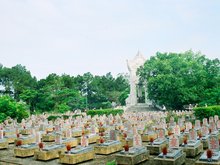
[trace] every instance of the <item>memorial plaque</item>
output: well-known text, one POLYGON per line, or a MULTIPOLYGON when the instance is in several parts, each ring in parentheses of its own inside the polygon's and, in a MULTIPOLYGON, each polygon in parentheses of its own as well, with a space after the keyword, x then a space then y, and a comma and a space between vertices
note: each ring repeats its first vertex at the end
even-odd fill
POLYGON ((203 121, 203 125, 208 125, 208 123, 207 118, 204 118, 203 121))
POLYGON ((60 134, 57 134, 55 137, 55 143, 60 144, 62 144, 62 138, 60 134))
POLYGON ((165 130, 163 129, 159 129, 158 132, 158 138, 162 140, 163 139, 165 139, 165 130))
POLYGON ((179 146, 179 138, 176 136, 174 136, 170 138, 169 141, 169 148, 178 148, 179 146))
POLYGON ((141 137, 138 133, 134 135, 133 138, 133 146, 136 147, 141 147, 142 145, 142 141, 141 137))
POLYGON ((195 129, 200 129, 201 127, 200 120, 196 120, 195 123, 195 129))
POLYGON ((196 131, 193 129, 192 128, 189 132, 189 140, 193 141, 197 141, 197 131, 196 131))
POLYGON ((219 143, 218 136, 212 135, 210 135, 208 142, 209 149, 211 149, 213 151, 218 152, 219 150, 219 143))
POLYGON ((115 130, 110 130, 110 140, 117 140, 117 131, 115 130))
POLYGON ((1 131, 0 129, 0 139, 3 139, 4 138, 3 134, 4 134, 2 129, 1 131))
POLYGON ((208 126, 204 125, 202 127, 202 136, 207 136, 209 134, 209 130, 208 126))
POLYGON ((41 142, 41 133, 40 132, 36 132, 36 134, 35 139, 36 137, 36 142, 37 144, 41 142))
POLYGON ((180 136, 180 128, 177 124, 174 128, 174 133, 175 135, 180 136))
POLYGON ((213 133, 217 131, 215 122, 213 121, 211 122, 210 123, 210 128, 212 133, 213 133))
POLYGON ((88 139, 84 134, 81 138, 81 146, 85 147, 88 146, 89 142, 88 143, 88 139))
POLYGON ((209 117, 209 124, 212 122, 214 122, 214 118, 212 117, 213 116, 209 117))

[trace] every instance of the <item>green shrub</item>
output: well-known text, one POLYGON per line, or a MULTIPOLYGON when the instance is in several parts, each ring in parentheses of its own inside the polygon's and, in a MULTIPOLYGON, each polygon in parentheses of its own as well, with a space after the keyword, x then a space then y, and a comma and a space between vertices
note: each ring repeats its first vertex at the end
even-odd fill
POLYGON ((197 119, 202 120, 204 118, 210 118, 208 117, 218 115, 220 118, 220 105, 215 105, 217 106, 200 107, 195 108, 193 109, 196 117, 197 119))
POLYGON ((91 110, 87 111, 87 115, 95 116, 96 115, 102 115, 106 114, 107 115, 111 115, 109 114, 115 115, 119 114, 119 115, 123 113, 124 111, 120 109, 103 109, 101 110, 91 110))
POLYGON ((49 121, 53 121, 53 122, 57 119, 61 117, 59 116, 54 116, 52 115, 47 118, 48 120, 49 121))
POLYGON ((117 165, 116 160, 112 160, 114 161, 107 162, 106 165, 117 165))
POLYGON ((11 117, 13 119, 17 119, 18 123, 19 122, 24 118, 27 118, 29 116, 28 113, 27 109, 28 109, 25 103, 20 102, 16 102, 14 99, 9 96, 5 95, 6 96, 0 96, 0 123, 4 121, 7 117, 11 117))

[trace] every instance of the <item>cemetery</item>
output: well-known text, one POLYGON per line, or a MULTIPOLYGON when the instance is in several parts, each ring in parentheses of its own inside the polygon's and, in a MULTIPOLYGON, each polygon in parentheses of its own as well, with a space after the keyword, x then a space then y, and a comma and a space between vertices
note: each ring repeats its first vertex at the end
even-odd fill
MULTIPOLYGON (((33 165, 54 164, 73 164, 96 165, 134 165, 138 164, 142 165, 146 164, 153 165, 193 165, 191 164, 199 165, 220 164, 220 153, 219 149, 220 139, 220 126, 219 113, 220 109, 218 105, 214 106, 204 106, 198 107, 190 105, 182 110, 166 110, 165 106, 160 106, 149 99, 150 92, 147 87, 148 81, 141 81, 141 74, 137 74, 139 68, 143 66, 146 60, 139 51, 133 59, 127 61, 127 65, 129 72, 129 92, 124 99, 125 106, 121 109, 96 109, 84 111, 79 110, 71 111, 55 111, 40 113, 27 114, 27 111, 19 111, 24 115, 17 114, 17 117, 10 117, 11 111, 5 111, 8 116, 3 115, 4 120, 0 118, 0 164, 29 164, 33 165)), ((17 107, 22 106, 9 98, 8 96, 1 96, 0 99, 0 110, 8 109, 13 109, 18 112, 17 107), (5 105, 12 106, 9 108, 5 107, 5 105)))

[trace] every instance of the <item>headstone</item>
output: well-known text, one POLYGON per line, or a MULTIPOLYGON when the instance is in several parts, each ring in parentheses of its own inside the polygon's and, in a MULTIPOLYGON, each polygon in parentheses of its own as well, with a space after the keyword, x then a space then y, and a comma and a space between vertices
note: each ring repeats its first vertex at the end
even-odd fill
POLYGON ((197 132, 193 129, 192 128, 189 132, 189 140, 192 141, 197 141, 197 132))
POLYGON ((67 129, 66 132, 66 138, 71 138, 72 137, 72 133, 71 129, 67 129))
POLYGON ((159 129, 158 132, 158 137, 160 140, 165 139, 165 130, 163 129, 159 129))
POLYGON ((133 139, 133 146, 136 147, 141 147, 142 145, 142 141, 141 136, 137 133, 138 134, 134 134, 133 139))
POLYGON ((36 137, 36 142, 37 144, 41 142, 41 133, 40 132, 36 132, 36 134, 35 139, 36 137))
POLYGON ((117 131, 115 130, 110 130, 110 140, 117 140, 117 131))
POLYGON ((174 133, 175 135, 180 136, 180 128, 177 124, 174 128, 174 133))
POLYGON ((207 118, 204 118, 203 121, 203 125, 208 125, 208 123, 207 118))
POLYGON ((211 122, 210 123, 210 128, 212 133, 215 133, 217 131, 215 122, 213 121, 211 122))
POLYGON ((81 138, 81 146, 85 147, 88 146, 88 139, 84 134, 81 138))
POLYGON ((62 136, 60 134, 56 134, 55 139, 55 143, 60 144, 62 144, 62 136))
POLYGON ((219 119, 218 115, 216 115, 215 114, 214 119, 215 122, 216 124, 219 119))
POLYGON ((202 127, 202 136, 204 136, 204 137, 208 135, 209 134, 209 130, 208 126, 204 125, 202 127))
POLYGON ((209 150, 210 148, 213 152, 214 151, 218 152, 219 150, 219 145, 218 136, 212 135, 210 135, 208 142, 209 150))
POLYGON ((169 141, 169 147, 172 148, 178 148, 179 146, 179 138, 176 136, 174 136, 170 138, 169 141))
POLYGON ((195 129, 197 130, 201 128, 200 120, 196 120, 195 123, 195 129))
POLYGON ((212 115, 210 118, 209 116, 209 124, 215 121, 214 120, 213 116, 212 115))
POLYGON ((0 130, 0 139, 3 139, 4 138, 3 134, 3 130, 0 130))

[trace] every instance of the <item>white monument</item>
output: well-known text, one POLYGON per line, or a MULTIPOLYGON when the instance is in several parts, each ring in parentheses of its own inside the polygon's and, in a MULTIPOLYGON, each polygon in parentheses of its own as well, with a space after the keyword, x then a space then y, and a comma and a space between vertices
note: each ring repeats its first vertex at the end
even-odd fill
POLYGON ((131 60, 127 60, 127 64, 130 76, 129 80, 130 86, 130 92, 129 96, 126 100, 126 106, 129 107, 134 106, 140 104, 142 104, 146 106, 150 106, 151 105, 151 101, 148 100, 147 87, 147 85, 146 80, 144 83, 140 84, 139 81, 139 77, 137 74, 137 69, 141 66, 146 62, 146 60, 140 52, 138 51, 137 55, 131 60), (141 97, 143 98, 143 92, 144 94, 144 101, 142 98, 142 102, 139 102, 141 97))

